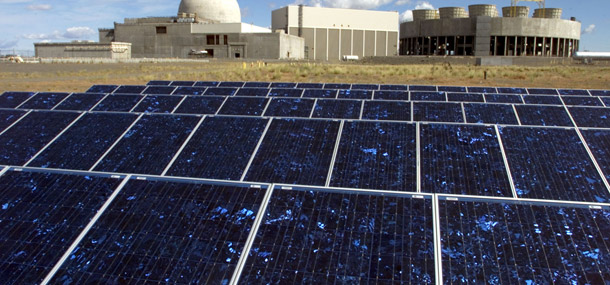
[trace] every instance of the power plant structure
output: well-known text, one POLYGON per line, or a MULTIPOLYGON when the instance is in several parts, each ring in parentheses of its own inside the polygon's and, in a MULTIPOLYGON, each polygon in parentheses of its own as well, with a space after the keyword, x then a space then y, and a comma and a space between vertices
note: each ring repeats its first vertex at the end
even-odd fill
POLYGON ((400 55, 435 55, 486 56, 528 56, 551 57, 571 57, 578 50, 581 31, 581 23, 574 18, 567 20, 561 19, 563 9, 542 7, 535 10, 532 18, 530 18, 530 8, 526 6, 515 6, 513 0, 513 5, 502 9, 502 18, 495 5, 470 5, 468 11, 461 7, 446 7, 436 10, 430 9, 413 11, 413 21, 405 22, 400 25, 400 55))

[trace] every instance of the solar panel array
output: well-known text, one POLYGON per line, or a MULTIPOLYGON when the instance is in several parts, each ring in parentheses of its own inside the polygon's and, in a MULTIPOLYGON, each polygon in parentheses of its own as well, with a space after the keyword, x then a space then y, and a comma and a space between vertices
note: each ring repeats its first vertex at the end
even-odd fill
POLYGON ((6 284, 41 283, 223 283, 390 283, 441 284, 445 283, 610 284, 610 132, 610 90, 586 90, 403 85, 239 82, 153 81, 141 86, 94 85, 84 93, 28 92, 6 92, 0 96, 0 276, 6 284))

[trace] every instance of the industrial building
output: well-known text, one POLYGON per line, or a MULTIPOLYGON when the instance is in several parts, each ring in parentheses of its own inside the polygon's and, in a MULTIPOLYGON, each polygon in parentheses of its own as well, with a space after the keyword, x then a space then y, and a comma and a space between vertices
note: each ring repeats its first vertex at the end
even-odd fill
POLYGON ((561 19, 562 10, 555 8, 540 8, 535 10, 533 17, 529 17, 530 13, 529 7, 523 6, 511 6, 503 8, 501 18, 495 5, 470 5, 468 12, 462 7, 448 7, 435 10, 413 10, 413 21, 405 22, 400 25, 400 55, 447 55, 478 56, 527 56, 550 57, 571 57, 578 50, 581 30, 581 23, 573 18, 569 20, 561 19))

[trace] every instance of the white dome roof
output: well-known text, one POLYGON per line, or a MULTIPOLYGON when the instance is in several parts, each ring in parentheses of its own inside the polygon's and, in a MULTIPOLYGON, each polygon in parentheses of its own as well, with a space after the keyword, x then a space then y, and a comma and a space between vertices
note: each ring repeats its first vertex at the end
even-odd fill
POLYGON ((236 0, 182 0, 180 4, 178 13, 187 13, 196 14, 197 18, 201 20, 217 23, 237 23, 241 22, 241 14, 239 6, 236 0))

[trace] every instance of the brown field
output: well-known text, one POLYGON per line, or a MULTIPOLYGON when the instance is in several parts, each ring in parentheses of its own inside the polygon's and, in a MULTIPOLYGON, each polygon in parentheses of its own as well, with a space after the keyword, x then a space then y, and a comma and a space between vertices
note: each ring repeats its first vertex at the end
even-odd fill
POLYGON ((114 84, 118 85, 133 84, 140 85, 152 80, 253 81, 296 82, 359 83, 483 86, 571 88, 582 89, 610 89, 610 66, 580 66, 524 67, 520 66, 502 67, 485 67, 465 65, 436 64, 426 65, 379 65, 352 63, 346 64, 280 63, 261 64, 257 63, 247 63, 245 69, 242 62, 187 62, 185 63, 128 63, 106 64, 22 64, 0 63, 0 93, 7 91, 49 91, 82 92, 95 84, 114 84))

